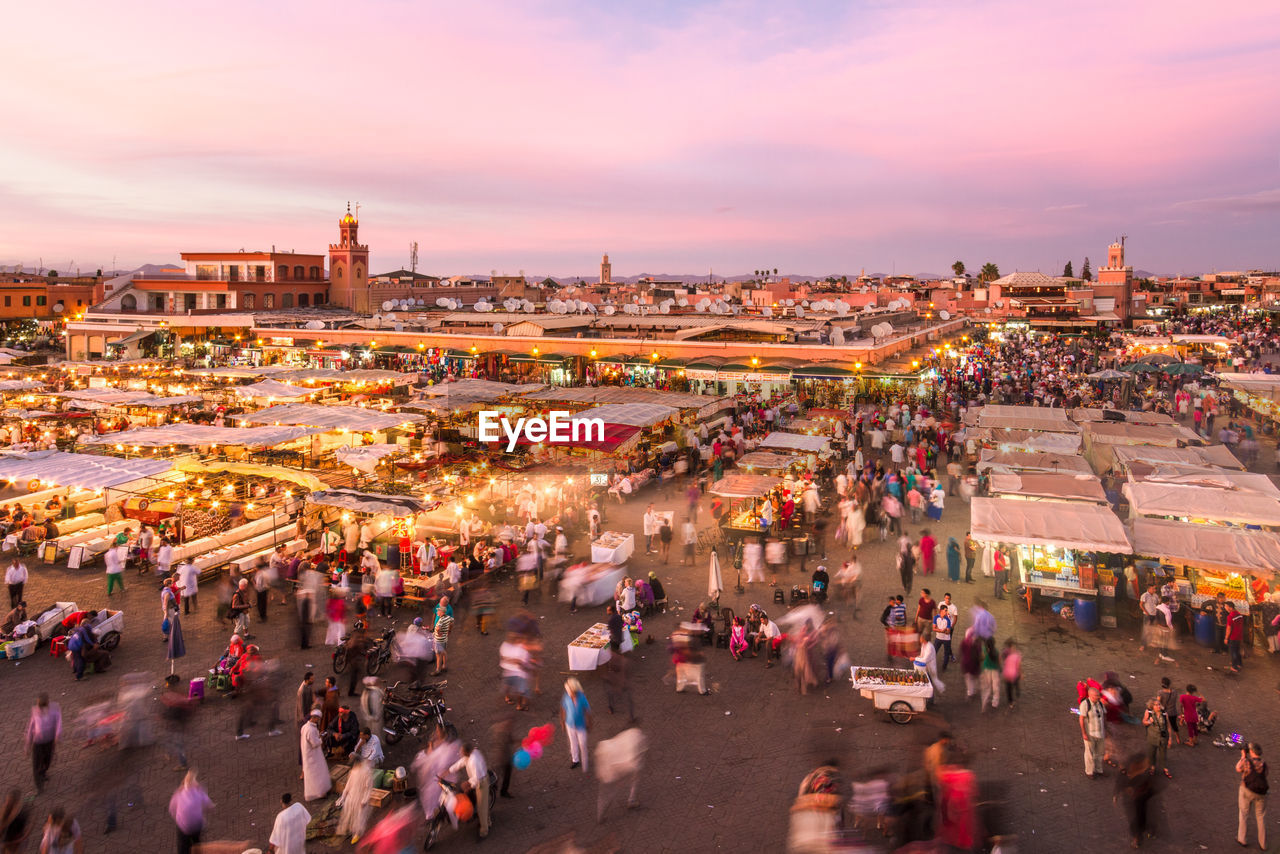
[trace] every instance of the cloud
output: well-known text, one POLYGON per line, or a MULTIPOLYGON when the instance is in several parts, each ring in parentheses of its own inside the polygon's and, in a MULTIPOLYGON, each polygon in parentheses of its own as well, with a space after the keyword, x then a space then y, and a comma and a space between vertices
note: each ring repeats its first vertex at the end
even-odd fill
POLYGON ((1280 187, 1246 194, 1228 195, 1181 201, 1174 204, 1173 208, 1205 211, 1235 213, 1239 214, 1280 212, 1280 187))
POLYGON ((1044 212, 1062 212, 1082 209, 1087 207, 1087 205, 1083 203, 1075 203, 1071 204, 1052 205, 1044 208, 1044 212))

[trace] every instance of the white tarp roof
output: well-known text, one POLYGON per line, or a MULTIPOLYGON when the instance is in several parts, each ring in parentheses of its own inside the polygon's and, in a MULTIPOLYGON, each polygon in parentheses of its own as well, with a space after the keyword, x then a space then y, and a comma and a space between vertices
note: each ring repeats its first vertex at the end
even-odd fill
POLYGON ((1018 450, 1062 454, 1078 454, 1081 447, 1081 434, 1026 430, 1009 428, 992 428, 979 427, 965 429, 965 439, 973 438, 976 442, 995 444, 1001 450, 1018 450))
POLYGON ((394 384, 405 384, 416 381, 417 374, 378 369, 359 369, 342 371, 337 379, 342 382, 390 382, 394 384))
POLYGON ((1107 410, 1099 408, 1076 408, 1071 411, 1071 416, 1074 421, 1082 424, 1091 422, 1112 421, 1120 421, 1137 424, 1170 425, 1177 423, 1169 416, 1163 413, 1153 412, 1142 412, 1127 410, 1107 410), (1111 413, 1111 418, 1106 414, 1111 413))
POLYGON ((1139 518, 1132 521, 1134 553, 1141 555, 1199 567, 1274 574, 1280 567, 1280 537, 1273 533, 1158 519, 1139 518))
POLYGON ((633 387, 547 387, 543 389, 521 393, 524 397, 538 400, 604 404, 609 403, 652 403, 684 409, 704 409, 718 404, 717 409, 732 406, 733 398, 633 387))
POLYGON ((1244 525, 1280 526, 1280 500, 1251 491, 1218 489, 1196 486, 1148 482, 1124 483, 1122 490, 1128 498, 1134 516, 1183 517, 1244 525))
POLYGON ((345 465, 366 473, 373 473, 378 463, 382 458, 394 453, 398 450, 398 446, 391 444, 375 444, 364 446, 345 446, 337 448, 335 454, 338 460, 345 465))
POLYGON ((14 391, 25 390, 42 389, 46 386, 42 382, 31 380, 5 380, 0 382, 0 391, 14 391))
POLYGON ((639 427, 651 426, 679 414, 679 410, 673 407, 650 403, 627 403, 623 404, 610 404, 592 407, 570 416, 570 420, 601 419, 607 424, 615 424, 639 427))
POLYGON ((428 510, 431 505, 421 499, 407 495, 387 495, 363 492, 347 489, 333 489, 310 493, 307 497, 307 502, 311 504, 336 507, 372 515, 383 514, 402 516, 428 510))
POLYGON ((162 407, 204 401, 200 396, 186 395, 171 397, 158 397, 148 392, 104 387, 56 393, 51 396, 69 399, 74 408, 93 409, 116 406, 162 407))
POLYGON ((375 431, 426 420, 426 416, 409 413, 390 413, 379 410, 347 405, 297 404, 282 404, 236 417, 249 424, 301 425, 324 428, 328 430, 375 431))
POLYGON ((95 489, 111 487, 148 477, 154 477, 169 471, 173 465, 170 460, 148 459, 129 459, 54 451, 41 451, 25 453, 0 452, 0 479, 23 484, 37 477, 45 484, 85 489, 95 489))
POLYGON ((1183 466, 1174 464, 1154 465, 1139 462, 1130 465, 1128 473, 1131 481, 1138 482, 1142 481, 1230 489, 1248 490, 1280 499, 1280 490, 1269 476, 1259 473, 1236 471, 1210 467, 1183 466))
MULTIPOLYGON (((1133 446, 1116 445, 1105 448, 1113 462, 1107 466, 1100 465, 1099 472, 1126 465, 1131 462, 1166 463, 1201 466, 1209 466, 1240 470, 1244 469, 1243 465, 1224 445, 1212 445, 1200 447, 1171 448, 1148 445, 1133 446)), ((1100 456, 1099 463, 1104 462, 1100 456)))
POLYGON ((974 497, 971 502, 971 529, 974 540, 1003 543, 1049 546, 1087 551, 1128 554, 1133 552, 1123 524, 1110 508, 1090 503, 1058 501, 1024 501, 1007 498, 974 497))
POLYGON ((784 469, 803 459, 803 455, 777 453, 765 451, 752 451, 739 458, 736 463, 738 467, 747 469, 758 468, 769 470, 784 469))
POLYGON ((271 379, 266 379, 257 383, 246 386, 239 386, 234 389, 235 393, 242 397, 257 398, 299 399, 315 393, 316 390, 291 385, 271 379))
POLYGON ((467 402, 490 402, 504 396, 533 393, 547 387, 541 383, 521 384, 506 383, 479 379, 464 379, 454 382, 448 382, 426 387, 418 391, 421 396, 433 398, 446 398, 450 401, 467 402))
POLYGON ((1028 471, 1037 471, 1052 472, 1056 471, 1092 474, 1092 469, 1083 457, 1073 454, 1052 454, 1040 452, 1003 451, 992 449, 982 449, 979 454, 979 460, 977 467, 980 471, 988 469, 999 472, 1028 471))
POLYGON ((79 442, 86 445, 117 445, 148 447, 215 445, 240 446, 255 448, 269 448, 324 431, 316 428, 292 426, 230 427, 185 423, 174 423, 152 427, 139 428, 96 436, 80 437, 79 442))
POLYGON ((709 490, 712 494, 732 498, 755 498, 762 497, 779 484, 782 480, 777 477, 743 474, 729 474, 714 483, 709 490))
POLYGON ((831 438, 824 436, 816 436, 797 434, 780 431, 774 431, 767 436, 757 446, 762 449, 773 448, 782 448, 802 451, 810 453, 816 453, 827 449, 831 438))
POLYGON ((972 426, 1020 429, 1072 433, 1080 432, 1080 427, 1069 420, 1067 411, 1059 408, 987 404, 972 413, 966 413, 965 422, 972 426))
POLYGON ((1085 427, 1086 441, 1095 444, 1127 444, 1150 445, 1165 447, 1176 447, 1192 444, 1198 445, 1203 442, 1202 438, 1189 429, 1180 425, 1157 425, 1135 424, 1105 421, 1089 422, 1085 427))
POLYGON ((1107 504, 1107 499, 1099 478, 1090 474, 1073 473, 1033 472, 1029 471, 1017 473, 992 473, 990 480, 990 493, 995 494, 1009 494, 1037 498, 1059 498, 1065 500, 1084 500, 1107 504))

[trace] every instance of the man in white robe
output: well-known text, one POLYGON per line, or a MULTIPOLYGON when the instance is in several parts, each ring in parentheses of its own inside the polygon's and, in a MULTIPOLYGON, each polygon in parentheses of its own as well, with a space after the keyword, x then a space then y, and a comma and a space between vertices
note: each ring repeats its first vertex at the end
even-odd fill
POLYGON ((332 781, 324 753, 318 725, 321 714, 320 709, 313 709, 310 714, 310 719, 302 728, 300 737, 304 780, 304 800, 309 801, 324 797, 330 790, 332 781))
POLYGON ((306 834, 311 815, 301 803, 292 802, 291 793, 286 793, 281 797, 282 809, 276 816, 269 840, 269 854, 306 854, 306 834))

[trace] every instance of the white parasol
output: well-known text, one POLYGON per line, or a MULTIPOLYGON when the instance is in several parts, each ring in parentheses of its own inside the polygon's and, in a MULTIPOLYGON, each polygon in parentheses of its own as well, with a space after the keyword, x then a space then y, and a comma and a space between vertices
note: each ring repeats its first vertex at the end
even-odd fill
POLYGON ((723 588, 720 563, 717 551, 713 549, 711 553, 709 565, 708 595, 710 599, 717 601, 723 588))

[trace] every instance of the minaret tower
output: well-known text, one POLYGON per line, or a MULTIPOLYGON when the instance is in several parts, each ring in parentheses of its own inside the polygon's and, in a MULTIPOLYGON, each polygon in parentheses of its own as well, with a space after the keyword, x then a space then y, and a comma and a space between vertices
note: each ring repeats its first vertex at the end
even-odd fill
POLYGON ((368 246, 358 243, 358 220, 351 212, 349 202, 346 214, 339 220, 340 234, 339 243, 329 245, 330 279, 330 303, 366 314, 371 311, 368 278, 368 246))

